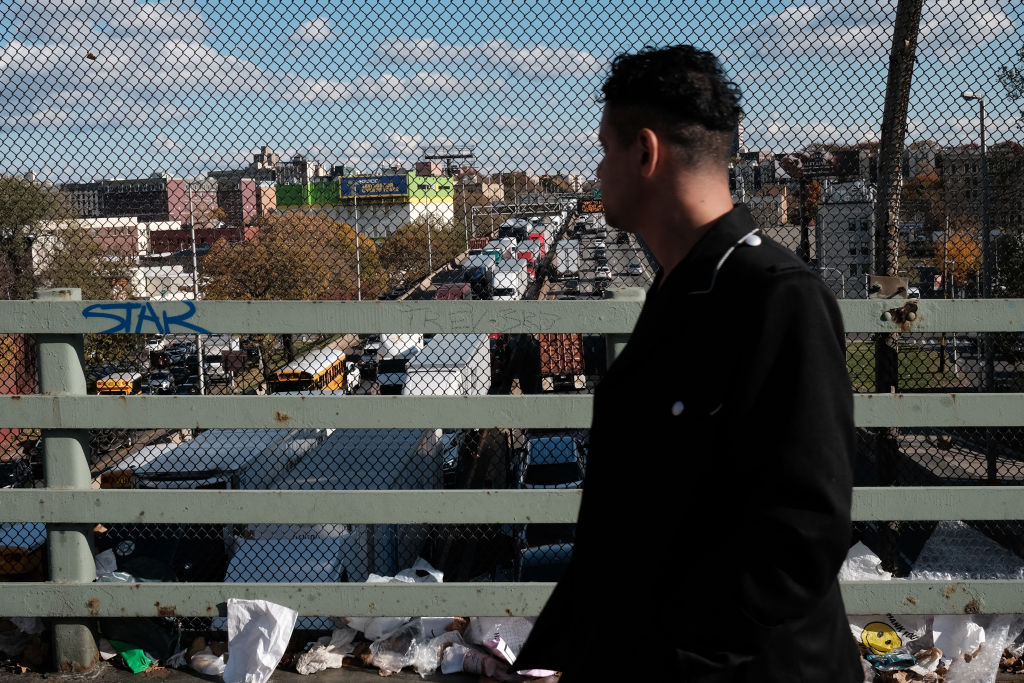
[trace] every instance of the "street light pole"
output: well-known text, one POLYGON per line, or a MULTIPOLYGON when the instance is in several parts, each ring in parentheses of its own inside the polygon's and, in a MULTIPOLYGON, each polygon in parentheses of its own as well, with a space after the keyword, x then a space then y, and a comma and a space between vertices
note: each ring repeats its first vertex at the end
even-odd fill
MULTIPOLYGON (((984 95, 965 90, 962 97, 966 100, 977 100, 979 104, 979 131, 981 151, 982 197, 982 296, 987 299, 991 298, 992 280, 991 236, 992 229, 991 218, 990 183, 987 159, 985 109, 984 95)), ((993 340, 990 334, 980 333, 979 337, 983 361, 982 391, 990 393, 994 391, 994 357, 993 340)), ((989 481, 995 481, 997 477, 997 463, 991 443, 991 429, 986 429, 985 438, 987 457, 987 473, 989 481)))
POLYGON ((358 183, 353 183, 353 193, 355 212, 355 232, 357 279, 357 300, 361 301, 361 274, 360 251, 359 219, 358 198, 358 183))
MULTIPOLYGON (((193 182, 186 180, 188 191, 190 229, 192 253, 193 277, 193 290, 194 300, 197 304, 199 300, 198 275, 198 268, 197 249, 194 225, 192 183, 193 182)), ((202 335, 197 333, 196 338, 197 352, 197 373, 199 381, 199 395, 205 395, 205 380, 203 344, 202 335)))
MULTIPOLYGON (((991 218, 990 183, 987 159, 986 135, 985 103, 983 94, 965 90, 962 95, 966 101, 977 100, 979 104, 979 131, 981 151, 982 199, 982 271, 981 296, 986 299, 992 296, 991 218)), ((991 336, 981 335, 983 362, 983 375, 982 390, 991 393, 994 389, 994 360, 991 336)))

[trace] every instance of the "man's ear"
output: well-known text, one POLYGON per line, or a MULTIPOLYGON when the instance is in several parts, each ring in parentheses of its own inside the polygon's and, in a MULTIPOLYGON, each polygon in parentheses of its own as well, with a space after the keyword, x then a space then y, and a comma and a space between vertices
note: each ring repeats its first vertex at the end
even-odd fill
POLYGON ((643 128, 637 134, 637 144, 639 148, 640 174, 645 177, 650 177, 654 172, 658 164, 661 151, 657 135, 651 129, 643 128))

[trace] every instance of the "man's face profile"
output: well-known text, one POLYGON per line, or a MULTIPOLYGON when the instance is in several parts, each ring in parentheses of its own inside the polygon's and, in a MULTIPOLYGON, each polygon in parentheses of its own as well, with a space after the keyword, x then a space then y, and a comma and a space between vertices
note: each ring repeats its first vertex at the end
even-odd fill
POLYGON ((604 156, 598 164, 596 173, 601 192, 606 222, 611 227, 622 230, 631 230, 625 223, 623 197, 628 197, 628 156, 629 148, 621 143, 618 133, 609 119, 607 105, 603 112, 599 126, 598 137, 604 156))

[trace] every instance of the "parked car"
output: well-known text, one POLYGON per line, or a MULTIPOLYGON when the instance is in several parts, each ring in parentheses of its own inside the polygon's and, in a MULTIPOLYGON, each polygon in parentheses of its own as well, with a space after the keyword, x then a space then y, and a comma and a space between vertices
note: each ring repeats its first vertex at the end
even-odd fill
POLYGON ((163 368, 170 367, 174 362, 171 355, 165 350, 159 351, 150 351, 150 366, 153 368, 163 368))
POLYGON ((173 375, 168 371, 158 371, 151 373, 149 380, 150 394, 170 394, 175 393, 176 387, 176 383, 173 375))
POLYGON ((183 363, 190 354, 190 352, 187 346, 183 344, 171 346, 162 352, 170 358, 171 364, 178 364, 183 363))
POLYGON ((629 263, 626 269, 628 274, 638 276, 643 275, 643 269, 642 265, 638 262, 633 262, 629 263))
POLYGON ((171 367, 170 367, 168 371, 172 377, 176 385, 188 383, 190 377, 193 373, 186 365, 176 365, 171 367))
POLYGON ((602 280, 610 280, 612 276, 610 269, 607 265, 599 265, 595 270, 595 279, 602 280))

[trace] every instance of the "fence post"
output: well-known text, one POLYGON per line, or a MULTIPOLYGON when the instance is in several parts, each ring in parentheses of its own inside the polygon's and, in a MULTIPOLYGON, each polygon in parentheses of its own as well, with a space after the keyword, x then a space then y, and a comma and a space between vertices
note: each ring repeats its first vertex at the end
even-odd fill
MULTIPOLYGON (((40 394, 68 396, 86 395, 86 386, 83 365, 83 339, 82 335, 54 334, 39 334, 37 338, 38 367, 40 394)), ((88 460, 89 438, 87 430, 53 429, 43 431, 45 484, 50 489, 91 489, 91 474, 88 460)), ((47 524, 47 538, 50 580, 55 583, 75 583, 92 582, 96 579, 92 547, 92 524, 47 524)), ((90 619, 62 618, 52 621, 52 656, 57 670, 64 673, 88 672, 100 661, 90 619)), ((81 290, 77 288, 36 289, 36 300, 81 301, 81 290)))
MULTIPOLYGON (((630 337, 630 333, 614 333, 605 335, 606 349, 606 364, 609 368, 614 361, 627 344, 630 337)), ((605 298, 620 301, 629 301, 644 302, 646 295, 646 290, 636 287, 629 287, 605 291, 605 298)))

